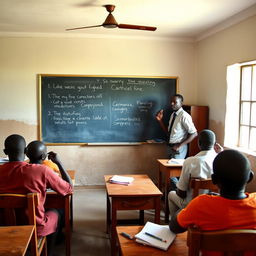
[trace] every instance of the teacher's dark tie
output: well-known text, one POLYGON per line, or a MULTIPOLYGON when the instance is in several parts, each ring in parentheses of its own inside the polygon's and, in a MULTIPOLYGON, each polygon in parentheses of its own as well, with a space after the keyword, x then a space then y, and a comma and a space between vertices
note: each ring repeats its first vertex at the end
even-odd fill
MULTIPOLYGON (((172 130, 175 119, 177 115, 174 111, 171 123, 169 129, 169 140, 170 138, 170 137, 172 130)), ((168 140, 168 142, 169 142, 169 141, 168 140)))

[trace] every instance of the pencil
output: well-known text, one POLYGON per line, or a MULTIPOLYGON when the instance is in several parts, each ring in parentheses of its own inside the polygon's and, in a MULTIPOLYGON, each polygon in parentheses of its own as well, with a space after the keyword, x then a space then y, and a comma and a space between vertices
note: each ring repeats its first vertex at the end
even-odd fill
POLYGON ((144 233, 149 236, 158 240, 166 243, 167 241, 159 237, 147 232, 144 233))

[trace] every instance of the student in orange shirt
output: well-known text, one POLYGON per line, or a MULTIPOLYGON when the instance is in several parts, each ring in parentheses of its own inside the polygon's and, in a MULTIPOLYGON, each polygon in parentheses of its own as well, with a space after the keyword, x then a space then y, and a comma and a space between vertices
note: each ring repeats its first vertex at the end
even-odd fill
MULTIPOLYGON (((185 209, 182 210, 171 219, 169 226, 171 231, 175 233, 183 232, 190 226, 196 225, 202 230, 214 230, 237 229, 256 229, 256 193, 245 193, 246 184, 250 182, 253 178, 253 173, 251 170, 250 164, 247 158, 239 152, 234 150, 225 150, 217 155, 213 162, 213 168, 212 181, 220 188, 220 195, 201 195, 192 200, 185 209)), ((209 255, 222 255, 216 252, 203 252, 202 256, 209 255)))
POLYGON ((59 165, 63 166, 62 165, 56 153, 52 152, 49 152, 48 155, 48 160, 46 159, 47 157, 47 148, 43 142, 39 141, 36 140, 29 143, 26 149, 26 154, 29 159, 29 161, 30 163, 41 164, 48 166, 50 168, 60 176, 61 176, 59 167, 57 166, 59 165), (57 157, 57 160, 58 164, 55 163, 56 159, 57 157))

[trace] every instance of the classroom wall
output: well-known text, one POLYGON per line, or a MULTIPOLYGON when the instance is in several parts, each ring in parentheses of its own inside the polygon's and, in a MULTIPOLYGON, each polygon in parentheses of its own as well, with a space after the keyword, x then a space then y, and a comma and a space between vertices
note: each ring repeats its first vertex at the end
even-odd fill
MULTIPOLYGON (((50 37, 0 37, 0 87, 1 91, 0 98, 0 148, 3 148, 4 139, 10 134, 15 133, 23 135, 28 142, 38 139, 39 118, 38 113, 38 91, 37 74, 68 74, 91 75, 117 75, 152 76, 179 76, 179 92, 184 95, 186 104, 193 104, 197 103, 196 94, 197 90, 195 80, 195 46, 193 42, 175 41, 134 39, 120 38, 72 38, 50 37)), ((59 154, 66 168, 76 170, 76 185, 103 185, 103 174, 146 173, 156 181, 158 167, 156 158, 165 158, 165 147, 161 145, 142 145, 140 146, 50 146, 47 150, 54 150, 59 154)), ((0 157, 5 157, 1 151, 0 157)))
MULTIPOLYGON (((48 74, 112 75, 165 76, 179 76, 179 91, 184 95, 186 104, 208 105, 210 109, 210 128, 216 132, 218 141, 223 145, 224 137, 225 103, 226 89, 226 66, 236 63, 256 59, 255 47, 256 43, 256 15, 235 25, 197 42, 132 39, 122 38, 76 38, 44 37, 0 37, 0 87, 1 91, 0 98, 0 148, 3 148, 4 139, 10 134, 15 133, 22 134, 28 142, 38 138, 38 94, 37 74, 43 73, 48 74)), ((58 152, 66 168, 77 170, 76 185, 103 185, 103 174, 146 173, 152 178, 156 179, 157 166, 156 158, 165 158, 165 147, 161 145, 144 145, 140 146, 50 146, 49 149, 58 152)), ((256 170, 256 156, 248 155, 254 171, 256 170)), ((256 182, 247 187, 254 192, 256 182)), ((4 156, 1 150, 0 157, 4 156)))
MULTIPOLYGON (((256 60, 256 15, 235 25, 210 36, 200 41, 196 44, 197 60, 197 98, 199 103, 209 105, 210 113, 210 120, 209 124, 211 129, 215 131, 219 142, 223 145, 224 139, 224 127, 226 103, 226 72, 227 66, 232 64, 254 60, 256 60)), ((256 171, 256 155, 248 155, 251 162, 253 170, 256 171)), ((252 191, 256 191, 256 177, 254 182, 248 186, 248 189, 252 191)))

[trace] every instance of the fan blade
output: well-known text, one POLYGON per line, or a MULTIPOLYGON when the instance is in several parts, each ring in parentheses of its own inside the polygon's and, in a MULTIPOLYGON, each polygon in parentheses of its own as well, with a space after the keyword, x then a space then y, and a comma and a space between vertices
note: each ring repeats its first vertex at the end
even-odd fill
POLYGON ((138 25, 122 24, 118 24, 118 27, 124 29, 132 29, 143 30, 154 31, 158 28, 149 26, 138 25))
POLYGON ((90 28, 100 27, 103 25, 93 25, 95 26, 91 26, 79 27, 66 29, 66 31, 75 30, 83 29, 90 28))

